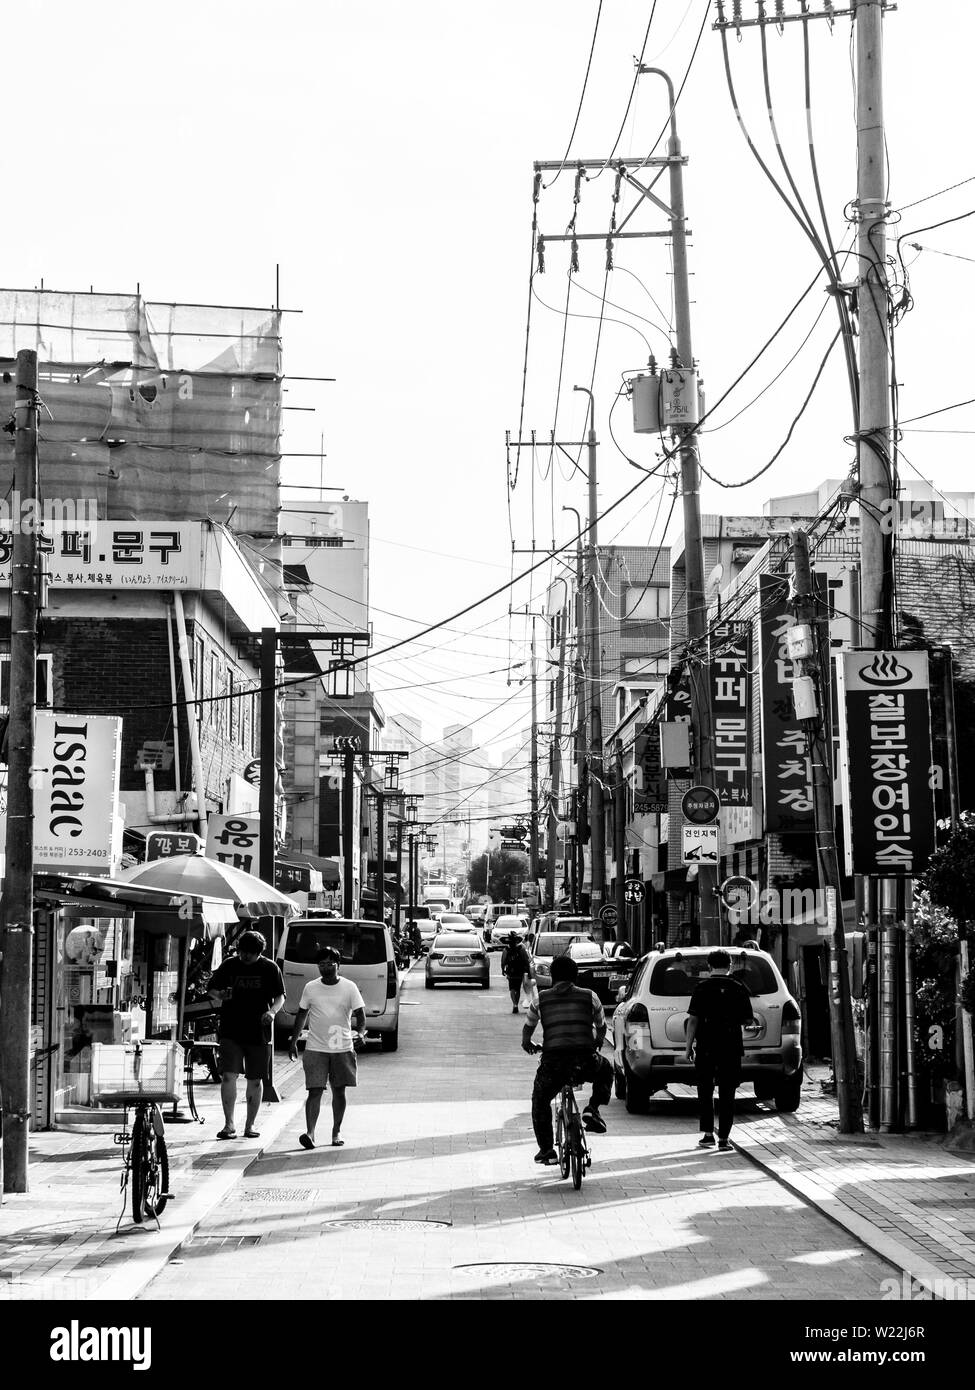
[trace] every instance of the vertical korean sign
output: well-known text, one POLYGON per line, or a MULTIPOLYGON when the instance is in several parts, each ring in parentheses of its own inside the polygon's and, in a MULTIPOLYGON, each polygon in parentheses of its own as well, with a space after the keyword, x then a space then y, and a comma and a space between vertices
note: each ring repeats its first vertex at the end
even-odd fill
POLYGON ((712 630, 710 663, 714 737, 713 761, 716 790, 723 806, 750 806, 752 801, 751 778, 751 678, 749 673, 751 648, 751 628, 749 622, 723 622, 712 630))
POLYGON ((112 875, 121 858, 121 820, 118 815, 121 717, 74 715, 38 712, 35 719, 34 828, 34 867, 38 870, 68 870, 91 875, 112 875))
POLYGON ((805 734, 795 715, 792 693, 793 664, 788 655, 785 631, 796 622, 788 610, 788 585, 785 578, 764 574, 759 576, 761 688, 761 707, 765 825, 766 831, 780 833, 810 833, 814 830, 812 777, 805 734))
POLYGON ((659 728, 656 723, 652 723, 637 734, 634 753, 635 779, 634 814, 666 813, 668 807, 668 788, 666 771, 662 768, 660 756, 659 728))
POLYGON ((934 803, 930 782, 931 756, 928 657, 925 651, 866 650, 844 652, 836 658, 841 720, 841 760, 848 873, 887 876, 914 876, 923 870, 935 846, 934 803))

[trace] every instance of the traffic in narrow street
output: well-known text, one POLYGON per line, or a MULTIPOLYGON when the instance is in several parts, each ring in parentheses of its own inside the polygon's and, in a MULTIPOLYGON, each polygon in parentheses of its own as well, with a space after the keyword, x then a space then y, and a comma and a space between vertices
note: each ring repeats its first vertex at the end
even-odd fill
MULTIPOLYGON (((298 1146, 302 1112, 198 1228, 141 1296, 144 1300, 260 1298, 286 1278, 288 1297, 317 1299, 671 1298, 676 1299, 875 1299, 891 1268, 740 1153, 699 1152, 696 1101, 682 1088, 653 1102, 649 1116, 630 1116, 618 1100, 605 1107, 608 1133, 589 1137, 594 1161, 579 1193, 553 1169, 535 1166, 529 1099, 536 1063, 519 1049, 524 1016, 513 1016, 495 952, 490 989, 448 984, 425 990, 423 963, 417 963, 404 979, 399 1050, 390 1056, 370 1045, 359 1057, 359 1085, 350 1094, 342 1149, 328 1147, 327 1096, 319 1134, 326 1144, 308 1153, 298 1146)), ((769 1113, 745 1093, 739 1095, 736 1130, 769 1113)), ((290 1082, 288 1105, 301 1077, 290 1082)))

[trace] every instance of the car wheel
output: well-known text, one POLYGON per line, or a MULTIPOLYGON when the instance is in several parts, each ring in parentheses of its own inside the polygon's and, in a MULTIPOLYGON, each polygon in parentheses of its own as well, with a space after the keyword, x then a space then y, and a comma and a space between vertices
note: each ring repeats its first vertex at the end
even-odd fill
POLYGON ((802 1076, 800 1072, 782 1082, 776 1090, 774 1098, 777 1111, 784 1113, 791 1113, 796 1111, 800 1105, 802 1076))
POLYGON ((425 988, 428 990, 432 990, 434 987, 434 982, 428 978, 425 981, 425 988))
POLYGON ((757 1100, 766 1102, 774 1099, 775 1093, 775 1086, 770 1080, 768 1080, 754 1082, 754 1092, 757 1100))
POLYGON ((648 1114, 651 1092, 649 1086, 636 1078, 626 1062, 624 1062, 625 1106, 627 1113, 634 1114, 648 1114))
POLYGON ((622 1069, 614 1065, 614 1094, 616 1099, 622 1100, 626 1099, 627 1089, 626 1076, 622 1069))
POLYGON ((398 1025, 397 1028, 389 1032, 380 1033, 381 1050, 384 1052, 394 1052, 398 1050, 398 1025))

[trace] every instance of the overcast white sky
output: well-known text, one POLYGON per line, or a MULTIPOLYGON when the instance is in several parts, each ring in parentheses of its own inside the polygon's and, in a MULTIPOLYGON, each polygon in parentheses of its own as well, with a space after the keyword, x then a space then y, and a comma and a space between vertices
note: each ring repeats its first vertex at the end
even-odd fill
MULTIPOLYGON (((511 562, 503 435, 519 427, 528 291, 533 159, 561 159, 577 112, 598 0, 495 0, 484 6, 432 0, 254 4, 175 0, 163 8, 103 11, 58 0, 34 0, 6 13, 6 284, 121 290, 140 284, 148 298, 270 304, 280 262, 282 303, 304 312, 285 321, 285 370, 337 378, 334 385, 292 384, 286 402, 317 410, 287 416, 286 450, 326 449, 325 481, 371 503, 376 648, 459 608, 507 579, 511 562)), ((678 111, 691 242, 694 347, 713 403, 776 326, 816 271, 813 253, 757 168, 733 119, 711 5, 702 0, 657 0, 643 60, 682 79, 707 11, 708 18, 678 111)), ((885 22, 890 201, 897 209, 974 175, 970 67, 975 19, 965 0, 903 0, 885 22)), ((525 619, 509 621, 503 596, 447 630, 373 665, 378 689, 459 677, 455 682, 385 696, 385 704, 422 717, 428 734, 484 714, 474 732, 507 748, 522 696, 492 715, 492 704, 511 695, 504 667, 525 658, 525 619)), ((896 335, 902 420, 973 396, 969 341, 975 262, 973 219, 908 237, 914 307, 896 335)), ((595 370, 601 504, 607 505, 638 479, 606 429, 621 375, 664 353, 671 296, 666 241, 621 241, 606 292, 609 304, 595 370)), ((701 445, 704 465, 727 482, 753 474, 777 449, 835 330, 830 307, 789 369, 732 424, 807 337, 825 298, 817 286, 768 356, 714 417, 701 445)), ((617 155, 644 156, 667 118, 662 82, 643 77, 623 119, 653 0, 605 0, 572 158, 607 157, 622 126, 617 155)), ((569 247, 551 243, 533 302, 523 429, 581 439, 586 399, 570 389, 593 379, 596 321, 570 317, 557 407, 569 247)), ((848 392, 837 351, 788 450, 758 484, 730 493, 705 483, 704 509, 759 512, 764 498, 845 473, 851 458, 848 392)), ((856 192, 849 18, 811 26, 815 143, 834 238, 845 238, 844 207, 856 192)), ((544 451, 523 457, 510 517, 519 548, 574 534, 566 504, 585 509, 584 480, 565 476, 544 451)), ((801 25, 767 37, 777 117, 802 192, 812 199, 803 114, 801 25)), ((944 488, 969 488, 970 435, 910 432, 902 441, 909 461, 944 488)), ((729 43, 734 75, 750 125, 771 160, 756 29, 729 43)), ((659 541, 657 484, 651 481, 601 527, 600 540, 659 541)), ((583 242, 569 309, 598 316, 605 267, 601 243, 583 242)), ((904 211, 896 235, 975 208, 975 181, 904 211)), ((605 232, 611 207, 612 172, 583 184, 578 230, 605 232)), ((573 175, 566 171, 538 202, 541 231, 562 232, 571 214, 573 175)), ((652 442, 632 434, 625 400, 612 419, 623 452, 650 463, 652 442)), ((921 422, 925 428, 975 430, 975 407, 921 422)), ((514 591, 515 606, 538 605, 543 577, 514 591)), ((318 482, 318 465, 292 465, 292 482, 318 482)), ((662 227, 661 219, 638 215, 629 226, 662 227)))

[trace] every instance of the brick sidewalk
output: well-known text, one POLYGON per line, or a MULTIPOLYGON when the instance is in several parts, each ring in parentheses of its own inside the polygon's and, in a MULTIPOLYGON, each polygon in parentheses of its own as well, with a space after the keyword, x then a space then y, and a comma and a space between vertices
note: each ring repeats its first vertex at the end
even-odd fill
MULTIPOLYGON (((120 1189, 121 1149, 112 1142, 118 1123, 83 1124, 66 1129, 33 1133, 29 1136, 29 1193, 6 1195, 0 1208, 0 1300, 132 1299, 165 1264, 172 1253, 298 1113, 305 1097, 298 1063, 291 1063, 280 1053, 275 1056, 275 1083, 282 1101, 263 1105, 258 1122, 260 1140, 217 1141, 214 1136, 223 1123, 219 1084, 196 1085, 197 1108, 204 1123, 166 1123, 172 1200, 160 1219, 159 1231, 152 1221, 136 1227, 127 1206, 117 1232, 116 1224, 123 1209, 120 1189)), ((237 1119, 242 1131, 244 1081, 240 1081, 237 1119)))
POLYGON ((946 1151, 938 1134, 882 1134, 867 1130, 863 1135, 841 1135, 837 1128, 837 1101, 818 1096, 818 1087, 806 1087, 799 1112, 790 1115, 759 1111, 735 1125, 732 1136, 737 1148, 764 1170, 815 1207, 936 1297, 966 1301, 975 1300, 975 1163, 966 1156, 946 1151))

